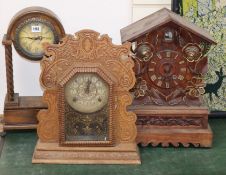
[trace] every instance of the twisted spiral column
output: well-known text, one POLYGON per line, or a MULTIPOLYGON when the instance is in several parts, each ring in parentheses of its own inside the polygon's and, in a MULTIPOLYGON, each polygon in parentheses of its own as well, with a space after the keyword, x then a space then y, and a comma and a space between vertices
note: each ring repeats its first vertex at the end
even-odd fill
POLYGON ((13 76, 13 72, 12 55, 12 48, 11 44, 9 45, 5 45, 5 57, 6 69, 7 85, 7 97, 8 101, 13 101, 14 99, 14 87, 13 76))

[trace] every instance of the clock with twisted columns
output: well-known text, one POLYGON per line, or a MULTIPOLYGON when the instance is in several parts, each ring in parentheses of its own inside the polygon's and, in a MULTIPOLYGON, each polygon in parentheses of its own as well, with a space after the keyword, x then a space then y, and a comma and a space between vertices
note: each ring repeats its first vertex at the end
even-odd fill
POLYGON ((132 42, 132 53, 135 64, 134 70, 136 75, 136 83, 134 87, 131 91, 134 97, 133 105, 129 108, 138 115, 137 123, 138 133, 137 142, 146 145, 151 144, 154 146, 161 144, 164 146, 171 144, 178 147, 180 143, 187 147, 191 144, 195 146, 210 147, 212 143, 212 132, 208 124, 208 110, 203 103, 202 96, 204 93, 204 76, 207 71, 207 54, 211 44, 215 43, 212 37, 204 30, 187 21, 178 15, 167 9, 162 9, 157 12, 146 17, 122 29, 121 32, 122 42, 128 41, 132 42))
POLYGON ((37 129, 39 139, 35 149, 32 161, 34 163, 51 163, 74 164, 140 164, 140 158, 135 140, 137 132, 135 123, 136 119, 136 115, 132 112, 127 112, 127 106, 132 103, 132 98, 129 91, 135 84, 135 75, 132 69, 134 65, 132 60, 129 56, 130 44, 126 43, 122 45, 113 45, 110 38, 106 35, 100 35, 96 32, 91 30, 83 30, 78 32, 73 36, 68 34, 59 45, 47 45, 45 48, 45 56, 41 62, 42 72, 41 70, 40 82, 44 90, 43 100, 48 104, 48 109, 42 110, 38 113, 38 117, 39 123, 37 129))
POLYGON ((35 7, 28 7, 22 10, 15 14, 10 23, 7 32, 3 37, 2 44, 4 45, 5 51, 6 76, 7 84, 7 93, 5 97, 4 110, 4 117, 3 122, 4 126, 4 130, 17 129, 32 129, 36 128, 37 121, 36 116, 40 109, 46 109, 47 107, 45 103, 42 103, 40 96, 21 96, 17 93, 14 92, 13 62, 12 45, 13 45, 18 54, 26 59, 34 61, 38 61, 42 58, 43 54, 43 50, 42 43, 58 43, 61 38, 65 35, 64 29, 61 23, 57 17, 53 12, 48 9, 41 7, 33 6, 35 7))

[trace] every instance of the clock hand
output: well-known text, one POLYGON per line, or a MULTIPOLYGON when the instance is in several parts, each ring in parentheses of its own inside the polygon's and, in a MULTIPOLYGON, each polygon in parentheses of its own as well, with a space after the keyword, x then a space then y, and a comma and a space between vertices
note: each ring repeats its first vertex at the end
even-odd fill
POLYGON ((90 79, 88 79, 87 84, 85 91, 86 94, 89 94, 90 91, 90 87, 91 83, 90 79))
POLYGON ((49 37, 38 36, 36 37, 20 37, 23 38, 27 38, 33 40, 40 40, 40 41, 45 38, 48 39, 52 39, 49 37))
POLYGON ((40 41, 44 38, 41 36, 36 36, 38 37, 33 37, 34 40, 40 40, 40 41))
POLYGON ((43 38, 40 38, 40 36, 36 37, 20 37, 23 38, 27 38, 33 40, 39 40, 43 38))
POLYGON ((43 36, 41 36, 42 38, 51 39, 51 37, 43 36))
POLYGON ((44 39, 44 38, 47 39, 51 39, 51 37, 38 36, 37 39, 37 40, 41 40, 40 41, 44 39))
POLYGON ((22 38, 27 38, 33 40, 36 38, 34 37, 19 37, 22 38))

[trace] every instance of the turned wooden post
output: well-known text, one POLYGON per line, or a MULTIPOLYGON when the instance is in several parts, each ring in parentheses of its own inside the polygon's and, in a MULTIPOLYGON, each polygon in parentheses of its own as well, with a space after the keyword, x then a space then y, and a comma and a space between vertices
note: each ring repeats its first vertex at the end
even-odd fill
POLYGON ((7 97, 6 95, 7 101, 14 101, 14 89, 13 76, 13 72, 12 55, 12 42, 11 40, 7 40, 7 36, 5 35, 4 35, 2 43, 5 47, 5 59, 6 69, 7 85, 7 97))

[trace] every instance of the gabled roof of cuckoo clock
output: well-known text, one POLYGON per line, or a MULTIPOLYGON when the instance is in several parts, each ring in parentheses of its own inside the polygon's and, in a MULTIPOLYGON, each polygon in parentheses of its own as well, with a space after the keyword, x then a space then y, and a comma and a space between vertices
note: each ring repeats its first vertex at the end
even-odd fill
POLYGON ((145 34, 146 33, 156 29, 161 26, 169 22, 173 22, 194 34, 197 35, 208 42, 212 43, 216 43, 211 35, 205 30, 190 22, 184 18, 169 10, 169 9, 164 8, 138 21, 133 23, 128 26, 121 29, 121 38, 123 43, 127 41, 131 41, 145 34))

